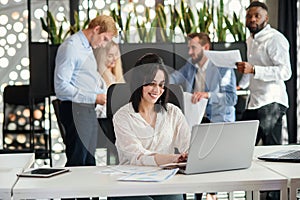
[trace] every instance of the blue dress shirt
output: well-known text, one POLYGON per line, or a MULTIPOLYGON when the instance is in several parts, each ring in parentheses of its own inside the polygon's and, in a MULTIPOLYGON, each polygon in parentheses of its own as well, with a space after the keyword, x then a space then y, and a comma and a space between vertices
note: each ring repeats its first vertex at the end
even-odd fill
MULTIPOLYGON (((234 107, 237 102, 236 87, 236 77, 233 68, 218 67, 209 61, 206 71, 206 82, 205 92, 209 92, 210 96, 206 110, 206 114, 208 118, 211 122, 228 122, 235 121, 235 107, 234 107)), ((170 83, 182 85, 185 92, 194 92, 195 78, 198 68, 193 65, 190 59, 184 66, 170 75, 170 83)))
POLYGON ((106 86, 103 80, 97 70, 97 65, 96 60, 94 56, 92 47, 90 46, 89 42, 83 32, 80 31, 68 38, 65 42, 61 44, 57 51, 56 62, 54 77, 54 81, 55 91, 57 98, 63 101, 70 101, 78 103, 82 103, 93 104, 96 102, 96 98, 97 94, 106 93, 106 86))

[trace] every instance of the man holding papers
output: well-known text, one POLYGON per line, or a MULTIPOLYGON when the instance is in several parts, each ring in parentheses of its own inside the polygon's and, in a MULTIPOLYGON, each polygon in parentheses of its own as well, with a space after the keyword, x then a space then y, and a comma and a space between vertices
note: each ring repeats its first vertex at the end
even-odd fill
POLYGON ((247 48, 248 62, 237 62, 237 68, 239 72, 244 74, 239 84, 240 88, 246 88, 249 84, 250 96, 247 108, 243 115, 243 120, 259 120, 260 122, 256 144, 261 138, 263 145, 277 145, 282 143, 282 117, 285 113, 288 107, 288 97, 284 81, 287 81, 292 75, 290 63, 289 46, 288 40, 279 32, 268 25, 268 8, 264 3, 255 1, 246 9, 247 13, 246 18, 246 25, 251 34, 247 41, 247 48))
POLYGON ((203 98, 209 99, 208 100, 206 111, 206 117, 212 122, 226 122, 235 121, 235 105, 237 101, 236 90, 236 78, 232 66, 224 67, 219 67, 209 60, 203 51, 207 51, 211 49, 211 44, 209 36, 205 33, 193 33, 188 35, 188 53, 190 57, 186 64, 180 69, 170 75, 170 82, 176 84, 182 85, 185 91, 193 93, 191 101, 195 103, 199 102, 203 98))

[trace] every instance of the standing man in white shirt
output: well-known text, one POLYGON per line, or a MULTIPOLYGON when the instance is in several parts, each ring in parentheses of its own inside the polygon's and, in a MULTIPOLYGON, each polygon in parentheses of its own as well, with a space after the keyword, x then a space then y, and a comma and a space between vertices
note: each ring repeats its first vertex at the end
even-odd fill
MULTIPOLYGON (((282 144, 282 118, 288 107, 288 97, 284 81, 290 79, 292 73, 291 70, 289 50, 289 43, 285 37, 278 31, 270 27, 268 23, 268 8, 263 2, 253 1, 246 10, 246 25, 251 34, 247 41, 247 48, 248 62, 238 62, 236 65, 239 72, 244 74, 244 78, 249 79, 249 85, 250 95, 247 108, 243 115, 243 120, 259 120, 260 122, 256 144, 262 139, 262 145, 271 145, 282 144)), ((244 87, 248 85, 247 83, 243 83, 244 87)))
POLYGON ((99 124, 96 117, 95 106, 97 103, 102 105, 106 103, 106 92, 105 83, 98 72, 96 60, 93 53, 93 49, 100 47, 104 47, 113 37, 117 35, 117 29, 113 17, 103 15, 97 17, 90 22, 88 28, 78 32, 70 37, 63 43, 59 47, 56 58, 56 64, 54 76, 54 81, 56 96, 61 101, 60 108, 60 117, 66 131, 66 139, 65 141, 67 162, 65 166, 84 166, 95 165, 94 153, 96 148, 98 131, 99 124))

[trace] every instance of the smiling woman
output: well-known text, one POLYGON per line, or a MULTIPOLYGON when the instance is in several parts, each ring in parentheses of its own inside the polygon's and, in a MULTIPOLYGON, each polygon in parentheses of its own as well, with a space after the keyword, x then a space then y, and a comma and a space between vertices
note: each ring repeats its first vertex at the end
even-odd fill
MULTIPOLYGON (((187 159, 187 151, 189 146, 190 136, 190 129, 181 110, 175 105, 168 103, 169 90, 167 86, 169 81, 167 72, 161 58, 155 54, 146 54, 138 60, 132 72, 132 76, 130 80, 130 87, 133 92, 130 99, 130 103, 120 108, 113 117, 113 121, 116 138, 116 145, 119 156, 120 164, 125 165, 136 165, 157 166, 172 162, 180 162, 187 159), (181 154, 173 153, 176 147, 181 154)), ((161 196, 160 199, 182 200, 182 195, 168 195, 166 196, 161 196)), ((129 199, 156 199, 158 196, 146 196, 144 197, 129 197, 129 199)))
POLYGON ((155 128, 155 123, 157 116, 155 109, 149 112, 146 111, 148 110, 144 108, 147 107, 151 107, 156 103, 163 93, 164 92, 165 76, 164 71, 160 69, 158 69, 154 78, 153 81, 144 85, 142 90, 143 90, 142 98, 139 105, 139 112, 144 119, 154 128, 155 128))

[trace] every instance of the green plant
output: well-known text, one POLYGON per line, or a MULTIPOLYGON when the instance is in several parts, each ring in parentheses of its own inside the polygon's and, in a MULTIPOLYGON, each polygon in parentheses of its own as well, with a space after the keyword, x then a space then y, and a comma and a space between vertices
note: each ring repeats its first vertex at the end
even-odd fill
POLYGON ((130 31, 130 24, 132 16, 132 12, 129 12, 127 17, 125 21, 126 21, 125 26, 124 28, 123 23, 120 15, 121 11, 121 9, 119 5, 118 8, 111 11, 111 14, 110 14, 118 25, 120 30, 121 30, 121 37, 125 43, 129 41, 130 31))
POLYGON ((175 35, 175 28, 179 26, 181 22, 181 18, 179 12, 176 8, 177 7, 169 5, 169 15, 168 17, 165 13, 164 6, 161 4, 159 4, 156 8, 157 17, 158 23, 160 30, 162 41, 167 42, 173 42, 175 35), (167 26, 168 20, 169 18, 170 22, 169 20, 169 26, 167 26))
POLYGON ((184 0, 181 0, 180 6, 181 10, 181 18, 182 20, 179 26, 184 34, 186 35, 190 33, 196 32, 197 28, 195 21, 195 19, 191 8, 186 4, 185 4, 184 0))
MULTIPOLYGON (((75 23, 69 27, 68 31, 67 31, 64 33, 63 34, 62 22, 60 26, 58 26, 56 21, 53 15, 50 11, 47 11, 47 16, 46 21, 42 18, 40 18, 43 30, 45 30, 49 35, 49 39, 52 45, 53 44, 61 44, 67 37, 68 36, 73 34, 79 31, 80 30, 85 29, 88 25, 90 20, 89 19, 85 20, 82 26, 81 26, 79 17, 78 12, 74 12, 74 19, 75 23), (47 20, 47 24, 46 22, 47 20)), ((68 23, 69 23, 65 17, 64 18, 63 22, 68 23)))
POLYGON ((224 5, 223 0, 220 0, 220 7, 217 7, 217 25, 216 30, 217 38, 219 42, 224 41, 226 41, 226 34, 227 26, 224 27, 224 5))
MULTIPOLYGON (((67 37, 69 33, 67 31, 67 33, 63 35, 63 31, 62 24, 58 27, 55 19, 50 11, 47 11, 47 17, 46 21, 42 18, 40 18, 40 19, 42 26, 43 30, 45 30, 49 35, 49 39, 52 45, 53 44, 59 44, 63 42, 66 37, 67 37), (46 22, 47 20, 47 24, 46 22)), ((67 22, 66 18, 64 18, 64 21, 67 22)))
POLYGON ((169 5, 170 13, 170 25, 169 30, 170 28, 170 41, 172 41, 174 37, 175 30, 176 26, 177 28, 181 22, 181 18, 179 13, 175 6, 173 6, 169 5))
POLYGON ((228 17, 229 16, 226 16, 224 17, 225 21, 226 24, 228 29, 232 35, 235 41, 245 41, 246 39, 245 27, 243 23, 242 23, 240 18, 238 17, 237 16, 235 12, 233 12, 233 17, 232 24, 230 21, 228 17))
POLYGON ((120 13, 121 11, 120 5, 119 4, 117 9, 114 9, 112 10, 110 15, 111 15, 112 18, 113 16, 114 21, 118 24, 120 29, 123 30, 123 25, 120 13))
MULTIPOLYGON (((179 9, 176 9, 176 5, 168 5, 170 13, 166 14, 164 5, 158 4, 155 9, 157 15, 151 20, 149 16, 149 8, 146 8, 145 17, 145 21, 136 21, 134 22, 137 28, 140 41, 138 42, 152 42, 155 35, 164 42, 174 42, 175 30, 178 26, 185 36, 190 33, 199 31, 214 35, 219 42, 226 41, 226 37, 228 33, 232 34, 235 41, 245 41, 246 37, 245 32, 244 25, 234 11, 232 19, 224 11, 224 0, 219 0, 217 9, 214 6, 214 0, 208 0, 204 1, 203 6, 194 12, 193 12, 191 7, 183 0, 181 0, 179 9), (150 23, 151 28, 148 27, 150 23), (156 29, 159 28, 159 31, 156 29)), ((129 13, 126 19, 121 20, 120 14, 121 12, 120 8, 111 12, 111 13, 119 27, 124 42, 129 42, 128 40, 130 33, 130 25, 133 18, 136 19, 138 16, 134 6, 134 11, 129 13), (126 25, 123 25, 124 21, 126 25)))
POLYGON ((209 8, 207 7, 206 2, 204 2, 203 7, 198 10, 197 9, 198 19, 198 26, 201 32, 209 33, 209 28, 213 20, 213 18, 212 13, 209 12, 209 8))
POLYGON ((70 25, 70 27, 67 33, 65 34, 71 34, 71 35, 79 31, 79 30, 83 30, 83 29, 87 28, 88 25, 90 21, 91 20, 87 19, 85 20, 82 26, 80 26, 80 21, 79 17, 78 12, 75 11, 74 14, 74 19, 75 23, 72 25, 70 25))
MULTIPOLYGON (((140 40, 140 42, 148 42, 146 43, 152 42, 153 38, 154 37, 157 23, 157 18, 155 17, 151 23, 150 15, 150 11, 148 7, 146 7, 145 17, 145 21, 139 22, 137 18, 136 23, 136 25, 140 40), (147 24, 150 24, 150 27, 147 28, 147 24)), ((136 12, 136 8, 134 6, 134 10, 135 16, 138 16, 136 12)))
POLYGON ((156 12, 157 16, 156 18, 158 22, 158 25, 160 29, 159 31, 160 31, 162 41, 169 41, 173 39, 168 37, 167 26, 167 17, 164 11, 164 6, 161 4, 159 4, 156 8, 156 12))

